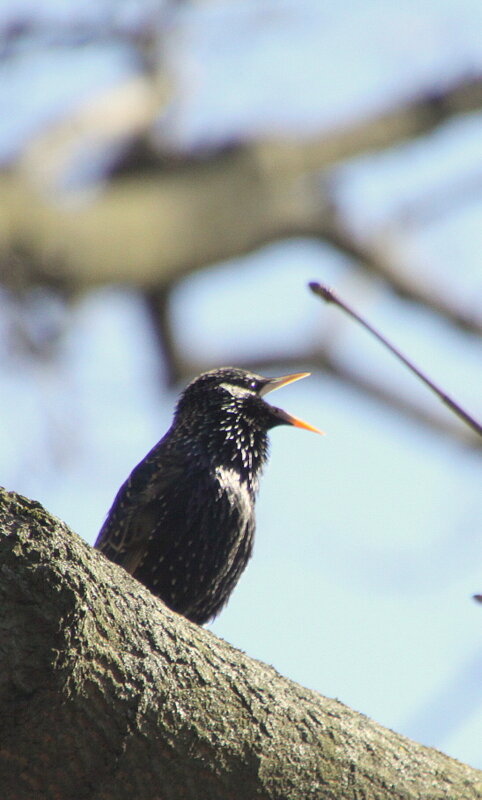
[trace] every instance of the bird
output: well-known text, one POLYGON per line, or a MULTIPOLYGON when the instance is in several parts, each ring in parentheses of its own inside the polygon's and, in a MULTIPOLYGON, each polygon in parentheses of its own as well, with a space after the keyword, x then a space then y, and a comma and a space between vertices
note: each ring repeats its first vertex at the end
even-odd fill
POLYGON ((255 502, 261 473, 268 457, 268 431, 277 426, 289 425, 319 433, 319 429, 266 402, 264 398, 266 394, 309 375, 305 372, 270 379, 241 368, 223 367, 202 373, 188 385, 179 397, 170 429, 133 470, 118 492, 97 538, 94 547, 137 579, 171 609, 200 625, 212 620, 226 604, 252 553, 255 528, 255 502))

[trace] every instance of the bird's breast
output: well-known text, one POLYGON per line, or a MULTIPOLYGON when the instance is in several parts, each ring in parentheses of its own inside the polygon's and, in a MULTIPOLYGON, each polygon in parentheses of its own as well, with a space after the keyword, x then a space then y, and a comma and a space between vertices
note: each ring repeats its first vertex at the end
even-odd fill
POLYGON ((253 512, 254 491, 247 482, 241 479, 238 472, 234 469, 227 467, 218 467, 215 471, 215 477, 218 484, 220 494, 225 496, 229 503, 236 507, 241 518, 249 519, 253 512))

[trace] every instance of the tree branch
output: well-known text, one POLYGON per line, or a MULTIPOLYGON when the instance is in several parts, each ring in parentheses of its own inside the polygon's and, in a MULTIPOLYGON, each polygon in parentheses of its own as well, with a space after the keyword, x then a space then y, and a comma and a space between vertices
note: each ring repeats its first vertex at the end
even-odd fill
POLYGON ((78 800, 137 800, 206 798, 217 800, 264 798, 353 800, 354 796, 396 800, 477 799, 482 791, 482 773, 391 732, 333 700, 326 699, 282 678, 271 668, 249 658, 208 632, 171 612, 126 573, 103 558, 35 502, 1 490, 0 495, 0 638, 2 658, 0 673, 0 782, 4 796, 24 800, 74 797, 78 800))
POLYGON ((403 265, 403 257, 396 253, 396 249, 387 239, 361 242, 347 228, 337 213, 332 212, 331 219, 322 222, 318 237, 351 258, 369 272, 381 277, 390 289, 399 296, 435 313, 459 328, 470 333, 482 334, 482 317, 475 303, 472 308, 464 308, 451 298, 448 292, 438 288, 433 279, 425 277, 407 264, 403 265))
MULTIPOLYGON (((372 150, 396 145, 408 138, 423 135, 451 116, 479 109, 482 104, 482 79, 468 78, 437 93, 427 93, 368 119, 355 121, 342 130, 325 131, 311 140, 266 140, 250 142, 206 154, 171 158, 160 147, 155 153, 149 133, 161 100, 147 80, 129 81, 97 98, 93 114, 91 103, 76 111, 72 117, 43 134, 4 177, 0 199, 0 248, 5 262, 20 251, 31 258, 33 280, 80 289, 111 283, 125 282, 144 289, 175 280, 206 265, 242 255, 265 243, 288 236, 313 235, 324 236, 323 220, 330 195, 316 178, 316 172, 372 150), (121 162, 117 173, 96 194, 86 196, 82 189, 64 194, 58 190, 81 151, 100 139, 107 148, 112 137, 111 147, 121 141, 125 144, 148 141, 151 155, 150 170, 130 169, 123 174, 121 162), (115 124, 111 133, 109 125, 110 116, 115 124), (81 132, 73 139, 72 130, 81 132)), ((2 280, 8 284, 12 279, 11 270, 4 266, 2 280)))

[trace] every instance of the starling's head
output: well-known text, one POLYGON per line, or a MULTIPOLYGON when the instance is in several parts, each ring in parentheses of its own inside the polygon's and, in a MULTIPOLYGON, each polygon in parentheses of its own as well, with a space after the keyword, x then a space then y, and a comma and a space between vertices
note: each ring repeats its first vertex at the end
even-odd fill
POLYGON ((266 432, 276 426, 286 424, 321 433, 318 429, 278 408, 265 402, 264 396, 272 391, 307 376, 311 373, 298 373, 276 378, 267 378, 243 369, 231 367, 222 367, 202 374, 190 383, 183 393, 179 401, 176 415, 178 420, 183 417, 197 418, 198 424, 213 426, 226 430, 234 428, 235 435, 239 434, 238 428, 258 430, 266 432))

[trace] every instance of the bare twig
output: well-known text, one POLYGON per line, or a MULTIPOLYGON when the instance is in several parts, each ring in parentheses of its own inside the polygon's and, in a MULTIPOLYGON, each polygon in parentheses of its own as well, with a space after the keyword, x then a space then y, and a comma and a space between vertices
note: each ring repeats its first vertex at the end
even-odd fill
POLYGON ((386 338, 364 319, 352 308, 337 296, 331 289, 316 282, 312 282, 308 285, 314 293, 329 303, 333 303, 358 322, 382 343, 386 347, 437 395, 442 401, 446 405, 461 419, 478 434, 482 437, 482 425, 471 415, 462 408, 459 403, 452 398, 439 387, 397 348, 389 342, 386 338))
POLYGON ((391 258, 389 253, 383 252, 381 247, 369 242, 361 242, 343 225, 337 211, 332 209, 331 217, 318 232, 318 237, 327 242, 357 262, 368 271, 381 277, 394 293, 441 316, 459 328, 470 333, 482 334, 482 320, 477 311, 459 307, 440 291, 435 291, 432 286, 428 286, 418 275, 410 274, 401 267, 400 260, 391 258))

